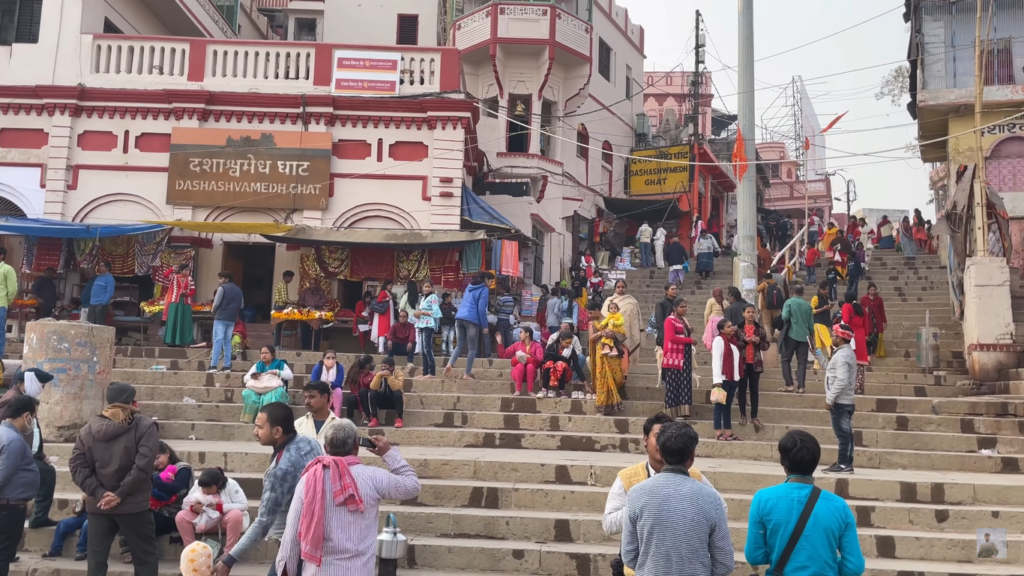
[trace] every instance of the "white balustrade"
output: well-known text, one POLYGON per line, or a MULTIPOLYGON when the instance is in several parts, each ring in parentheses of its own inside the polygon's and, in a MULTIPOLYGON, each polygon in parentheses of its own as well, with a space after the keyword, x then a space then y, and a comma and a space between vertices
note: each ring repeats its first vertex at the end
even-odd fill
POLYGON ((90 55, 89 71, 94 76, 130 79, 144 77, 165 77, 186 80, 188 72, 188 61, 189 43, 162 39, 139 39, 123 40, 85 36, 82 41, 92 44, 86 52, 90 55))
POLYGON ((209 81, 226 80, 248 80, 256 83, 269 82, 279 82, 312 85, 315 55, 313 47, 303 46, 291 47, 279 44, 268 44, 216 43, 207 47, 205 80, 209 81))
POLYGON ((438 85, 438 68, 440 61, 440 54, 420 53, 411 53, 401 56, 401 86, 400 91, 404 93, 427 92, 437 91, 438 85))

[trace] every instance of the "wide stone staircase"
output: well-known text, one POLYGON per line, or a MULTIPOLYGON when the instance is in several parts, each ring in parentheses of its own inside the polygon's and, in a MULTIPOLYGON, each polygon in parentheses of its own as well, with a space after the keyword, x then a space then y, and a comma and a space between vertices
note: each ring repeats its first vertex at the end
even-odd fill
MULTIPOLYGON (((417 470, 424 488, 414 500, 387 503, 380 512, 394 512, 411 545, 401 573, 418 576, 438 574, 517 574, 608 576, 619 538, 603 534, 601 519, 607 492, 619 470, 643 460, 641 430, 644 418, 662 409, 663 391, 657 388, 652 337, 645 338, 638 362, 631 367, 625 412, 610 418, 596 415, 591 401, 513 397, 507 360, 476 360, 476 382, 443 379, 407 381, 405 429, 383 427, 369 433, 386 435, 417 470)), ((905 261, 900 255, 875 253, 867 280, 876 283, 887 305, 886 359, 874 359, 867 374, 866 395, 857 398, 855 474, 836 477, 817 473, 818 485, 845 498, 854 512, 869 576, 1024 575, 1024 431, 1016 399, 970 396, 966 385, 960 324, 950 319, 944 268, 934 256, 905 261), (915 338, 927 310, 941 333, 941 368, 929 374, 917 367, 915 338), (1009 558, 979 563, 976 557, 977 529, 1007 529, 1009 558)), ((239 423, 242 373, 251 363, 238 361, 231 375, 206 374, 209 351, 160 348, 118 348, 113 378, 137 385, 141 410, 160 420, 161 435, 197 472, 218 465, 243 485, 255 516, 270 451, 254 441, 251 425, 239 423)), ((744 442, 715 442, 711 426, 711 406, 707 403, 711 355, 698 343, 697 370, 707 385, 697 392, 693 423, 702 436, 696 465, 726 498, 739 576, 754 572, 743 560, 749 503, 756 490, 784 481, 775 444, 788 429, 801 428, 815 435, 823 445, 822 467, 835 461, 836 445, 824 404, 822 371, 809 371, 807 395, 780 394, 781 370, 768 369, 761 379, 760 416, 764 429, 736 425, 739 411, 734 407, 734 430, 744 442)), ((40 560, 54 535, 52 529, 27 531, 14 574, 85 575, 85 563, 73 562, 74 538, 67 539, 64 559, 40 560)), ((712 287, 731 285, 731 263, 723 258, 710 281, 689 274, 681 292, 690 302, 690 322, 698 326, 712 287)), ((630 292, 640 300, 645 319, 660 298, 667 271, 646 269, 628 273, 630 292)), ((78 493, 66 468, 71 444, 47 444, 47 453, 59 457, 55 519, 68 515, 78 493)), ((297 416, 303 413, 300 390, 320 355, 312 352, 282 352, 296 374, 291 398, 297 416)), ((267 542, 233 570, 233 574, 266 574, 277 544, 267 542)), ((161 574, 176 574, 180 547, 161 537, 161 574)), ((129 572, 113 550, 111 572, 129 572)), ((378 458, 363 454, 365 464, 380 465, 378 458)), ((356 357, 342 354, 346 367, 356 357)))

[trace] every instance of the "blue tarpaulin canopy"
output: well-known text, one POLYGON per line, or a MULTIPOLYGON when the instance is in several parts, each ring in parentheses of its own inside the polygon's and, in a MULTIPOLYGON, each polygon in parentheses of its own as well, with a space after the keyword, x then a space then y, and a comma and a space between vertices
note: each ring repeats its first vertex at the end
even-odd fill
POLYGON ((0 217, 0 234, 6 234, 70 239, 102 238, 125 235, 145 233, 160 230, 166 227, 161 225, 147 224, 97 224, 79 223, 45 219, 34 218, 0 217))
POLYGON ((489 229, 498 229, 513 232, 520 231, 514 225, 494 208, 478 197, 471 189, 464 185, 462 195, 461 218, 469 223, 489 229))

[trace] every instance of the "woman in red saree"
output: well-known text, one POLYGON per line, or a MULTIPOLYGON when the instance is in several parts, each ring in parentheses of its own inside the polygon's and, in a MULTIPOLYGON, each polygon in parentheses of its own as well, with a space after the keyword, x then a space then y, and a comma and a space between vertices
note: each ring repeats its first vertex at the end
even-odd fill
POLYGON ((926 230, 926 224, 921 212, 920 209, 915 209, 913 219, 913 237, 918 249, 927 251, 928 247, 928 234, 926 230))
POLYGON ((887 323, 887 319, 883 300, 878 294, 877 286, 873 283, 869 283, 867 293, 860 302, 867 315, 867 341, 868 353, 879 358, 886 357, 883 338, 887 323))
POLYGON ((163 316, 165 323, 164 341, 169 346, 188 346, 192 344, 193 338, 192 305, 195 292, 195 285, 193 279, 188 273, 188 264, 180 264, 175 268, 169 269, 164 276, 170 280, 165 297, 163 316))
POLYGON ((380 313, 372 313, 373 316, 371 334, 372 341, 378 346, 378 353, 385 354, 385 345, 386 337, 390 330, 393 318, 394 310, 394 303, 390 292, 394 283, 390 280, 385 280, 376 299, 375 304, 383 303, 387 305, 387 311, 380 313))
POLYGON ((355 316, 355 321, 353 324, 353 335, 358 336, 360 345, 360 351, 366 354, 366 345, 370 329, 370 317, 372 314, 369 307, 373 300, 373 294, 369 291, 365 291, 362 298, 356 305, 354 310, 355 316))
POLYGON ((586 249, 582 255, 580 264, 585 272, 587 280, 591 279, 593 277, 595 268, 595 263, 589 249, 586 249))

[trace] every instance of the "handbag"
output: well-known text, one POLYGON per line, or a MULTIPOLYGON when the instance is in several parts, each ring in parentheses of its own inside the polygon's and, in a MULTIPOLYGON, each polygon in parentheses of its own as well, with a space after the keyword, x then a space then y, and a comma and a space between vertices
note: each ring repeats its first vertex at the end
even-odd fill
MULTIPOLYGON (((784 570, 805 528, 811 514, 822 491, 818 486, 812 486, 812 490, 808 499, 804 506, 797 523, 780 557, 778 562, 773 568, 772 572, 774 576, 783 576, 784 570)), ((756 573, 750 576, 758 576, 756 573)))
POLYGON ((220 522, 218 522, 218 535, 217 540, 208 537, 198 540, 210 547, 212 551, 212 556, 215 561, 219 558, 222 545, 222 528, 220 522))
POLYGON ((387 313, 389 309, 389 301, 385 300, 386 301, 376 301, 369 306, 370 310, 375 314, 381 315, 387 313))
POLYGON ((255 392, 260 395, 266 394, 284 386, 283 380, 276 374, 263 373, 260 378, 253 378, 246 384, 246 388, 255 392))

